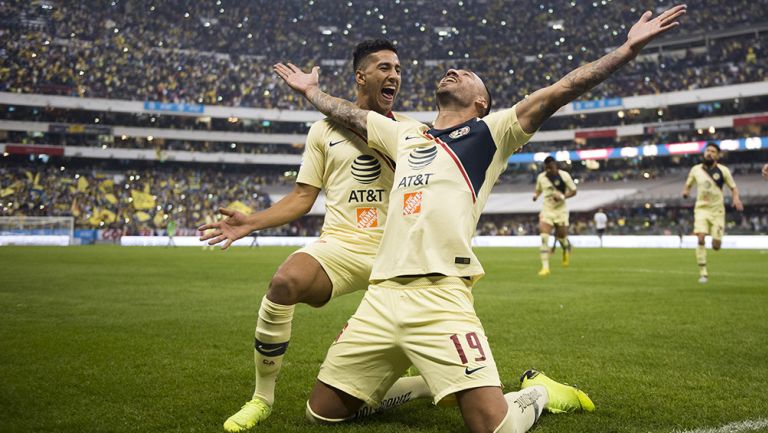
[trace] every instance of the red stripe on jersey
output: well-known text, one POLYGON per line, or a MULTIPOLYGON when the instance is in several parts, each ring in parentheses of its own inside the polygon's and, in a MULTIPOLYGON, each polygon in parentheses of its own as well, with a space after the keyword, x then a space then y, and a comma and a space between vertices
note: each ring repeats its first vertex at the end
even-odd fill
POLYGON ((427 132, 423 132, 424 136, 438 143, 444 148, 454 161, 463 177, 472 195, 473 203, 477 202, 476 201, 476 195, 465 169, 463 165, 455 154, 446 143, 439 138, 433 136, 427 132))

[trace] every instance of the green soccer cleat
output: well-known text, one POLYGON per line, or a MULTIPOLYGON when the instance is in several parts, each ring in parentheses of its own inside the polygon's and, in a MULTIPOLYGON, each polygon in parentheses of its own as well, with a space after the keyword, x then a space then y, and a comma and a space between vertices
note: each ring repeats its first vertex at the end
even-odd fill
POLYGON ((403 377, 411 377, 420 376, 421 374, 417 367, 411 365, 406 371, 403 375, 403 377))
POLYGON ((595 409, 595 405, 585 393, 574 386, 558 383, 537 370, 527 370, 520 378, 522 388, 540 385, 545 387, 549 396, 549 402, 545 405, 545 409, 552 413, 562 413, 573 412, 583 410, 587 412, 593 412, 595 409))
POLYGON ((225 430, 232 433, 239 432, 249 429, 264 421, 270 416, 272 409, 267 403, 260 399, 254 398, 243 405, 239 411, 227 419, 223 425, 225 430))

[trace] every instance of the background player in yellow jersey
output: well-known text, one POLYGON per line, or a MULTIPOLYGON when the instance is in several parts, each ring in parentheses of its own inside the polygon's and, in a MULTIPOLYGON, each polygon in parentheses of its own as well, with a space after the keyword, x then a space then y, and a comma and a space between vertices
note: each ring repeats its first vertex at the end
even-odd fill
POLYGON ((718 162, 720 155, 720 147, 714 143, 709 143, 705 146, 703 163, 695 165, 689 172, 682 194, 684 198, 688 198, 691 187, 695 186, 697 190, 697 196, 694 211, 694 232, 698 239, 696 254, 700 277, 699 282, 705 284, 708 280, 708 274, 706 257, 705 238, 708 233, 712 238, 712 248, 716 251, 720 249, 725 226, 725 210, 723 190, 723 186, 727 185, 731 190, 733 198, 733 206, 739 211, 743 211, 743 206, 740 200, 738 189, 728 168, 718 162))
POLYGON ((540 195, 544 195, 542 209, 539 215, 539 224, 541 240, 540 255, 542 267, 538 274, 542 276, 550 275, 549 260, 550 251, 549 246, 550 233, 554 227, 556 238, 563 248, 562 265, 569 266, 571 247, 568 239, 569 213, 565 200, 575 195, 577 190, 576 186, 568 172, 559 169, 557 161, 553 157, 549 156, 544 159, 544 171, 538 175, 533 198, 535 202, 540 195))
MULTIPOLYGON (((369 147, 365 138, 339 123, 326 119, 312 124, 294 190, 267 210, 249 216, 227 209, 219 210, 228 219, 203 225, 200 230, 211 230, 200 238, 212 244, 222 242, 225 250, 233 242, 255 231, 281 225, 295 220, 308 212, 316 200, 321 189, 325 189, 326 213, 320 239, 288 257, 272 278, 259 310, 255 333, 254 357, 256 376, 255 391, 250 401, 224 423, 226 431, 235 432, 249 428, 265 420, 270 414, 274 399, 275 384, 291 335, 292 320, 295 304, 302 302, 319 308, 336 296, 367 288, 368 280, 386 220, 387 203, 395 169, 391 160, 369 147)), ((391 112, 401 82, 400 65, 395 46, 387 40, 372 40, 359 44, 353 54, 353 65, 357 87, 357 98, 355 106, 381 114, 394 123, 394 119, 413 121, 391 112)), ((405 385, 423 383, 420 378, 405 378, 405 385)), ((418 390, 410 389, 412 397, 419 397, 418 390)))
POLYGON ((637 55, 644 45, 657 36, 679 25, 675 20, 685 13, 685 6, 677 6, 652 19, 650 10, 629 30, 626 43, 602 58, 575 70, 553 85, 537 91, 513 107, 490 114, 491 96, 480 77, 468 70, 448 70, 437 86, 438 115, 432 126, 390 122, 384 117, 323 93, 318 87, 318 67, 308 75, 293 65, 276 64, 274 70, 295 90, 305 96, 319 111, 368 135, 369 144, 396 160, 395 183, 391 192, 387 225, 371 276, 371 284, 358 309, 327 354, 307 405, 307 417, 315 421, 338 422, 350 419, 363 403, 375 404, 410 363, 419 368, 436 401, 455 393, 465 423, 472 432, 523 433, 533 425, 544 407, 552 411, 595 409, 586 394, 530 371, 523 375, 523 391, 503 394, 496 365, 482 327, 472 305, 471 287, 484 273, 471 247, 471 238, 493 184, 506 167, 509 156, 527 142, 540 125, 558 109, 601 82, 637 55))

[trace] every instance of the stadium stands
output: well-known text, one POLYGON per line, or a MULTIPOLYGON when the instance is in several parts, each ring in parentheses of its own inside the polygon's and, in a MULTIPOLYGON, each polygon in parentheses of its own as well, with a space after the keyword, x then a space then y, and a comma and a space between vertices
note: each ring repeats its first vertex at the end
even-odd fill
MULTIPOLYGON (((281 197, 294 181, 303 139, 316 114, 298 114, 289 120, 280 110, 310 110, 271 74, 271 64, 286 60, 322 66, 323 84, 332 94, 352 98, 349 52, 356 43, 370 36, 396 40, 405 72, 397 109, 412 112, 434 111, 433 84, 448 66, 466 66, 480 72, 493 90, 496 107, 508 106, 534 90, 552 83, 569 70, 600 55, 621 41, 628 27, 643 10, 665 8, 659 1, 643 0, 628 6, 611 1, 521 1, 511 4, 500 1, 458 1, 449 5, 437 2, 349 0, 328 15, 328 3, 319 0, 287 1, 278 9, 265 2, 218 1, 200 4, 174 0, 159 2, 40 1, 0 3, 0 152, 0 215, 75 215, 78 228, 110 227, 134 234, 160 230, 169 217, 189 231, 218 207, 240 202, 254 210, 270 205, 270 196, 281 197), (137 209, 131 191, 151 195, 154 206, 137 209), (45 95, 63 95, 79 102, 54 102, 45 95), (34 96, 44 102, 23 101, 34 96)), ((639 148, 667 143, 764 137, 768 118, 767 58, 763 41, 768 30, 768 17, 757 1, 735 0, 727 2, 690 1, 685 28, 657 42, 639 59, 585 97, 585 108, 562 113, 548 121, 524 152, 556 152, 611 148, 639 148), (715 97, 694 93, 714 87, 715 97), (614 131, 606 136, 589 133, 594 130, 614 131), (619 106, 600 105, 619 98, 619 106), (678 91, 686 102, 674 102, 678 91)), ((617 233, 664 233, 690 222, 689 208, 678 198, 684 176, 698 157, 685 154, 653 157, 640 153, 636 156, 590 162, 562 157, 582 190, 602 199, 576 206, 574 231, 587 232, 595 206, 605 206, 617 233)), ((768 193, 758 175, 760 162, 768 160, 768 145, 743 147, 725 157, 748 200, 744 215, 729 215, 730 232, 765 233, 768 229, 764 216, 768 193)), ((478 233, 520 234, 535 233, 535 208, 504 207, 504 200, 530 191, 538 166, 532 161, 511 164, 496 189, 500 207, 482 218, 478 233)), ((273 233, 311 235, 318 231, 322 217, 312 215, 273 233)))
MULTIPOLYGON (((372 37, 393 37, 401 48, 405 71, 401 107, 408 111, 433 110, 432 86, 448 64, 466 64, 482 73, 498 92, 495 99, 503 106, 512 104, 526 94, 559 78, 565 71, 602 55, 605 48, 618 45, 627 28, 646 9, 655 10, 665 6, 646 0, 629 7, 607 2, 551 2, 552 7, 530 0, 515 2, 513 14, 503 2, 459 2, 454 7, 432 2, 378 2, 371 0, 348 1, 353 7, 334 8, 334 15, 319 1, 287 1, 282 8, 271 8, 269 2, 220 2, 189 7, 187 2, 176 0, 155 4, 148 2, 16 2, 4 4, 2 41, 5 51, 0 90, 113 98, 277 108, 307 108, 306 103, 278 84, 269 67, 277 61, 289 60, 324 66, 324 74, 340 78, 324 82, 332 93, 352 97, 348 58, 356 41, 372 37), (599 15, 602 26, 589 18, 599 15)), ((768 30, 764 11, 756 1, 738 0, 723 2, 690 2, 685 29, 656 44, 659 52, 644 57, 594 91, 593 97, 627 96, 758 81, 765 77, 766 61, 759 38, 768 30), (689 39, 681 48, 673 40, 689 39)))

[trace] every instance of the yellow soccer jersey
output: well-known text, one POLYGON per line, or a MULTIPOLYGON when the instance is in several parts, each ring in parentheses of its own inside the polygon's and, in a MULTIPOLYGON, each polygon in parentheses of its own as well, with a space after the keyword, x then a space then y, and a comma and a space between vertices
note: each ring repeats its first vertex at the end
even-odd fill
MULTIPOLYGON (((393 181, 394 169, 393 161, 376 150, 369 147, 364 137, 341 125, 328 119, 324 119, 313 124, 309 132, 301 166, 296 181, 323 189, 326 201, 326 212, 321 237, 332 236, 351 249, 362 253, 375 254, 378 249, 386 219, 388 198, 393 181)), ((411 118, 395 114, 395 119, 414 122, 411 118)), ((389 122, 396 123, 392 118, 382 116, 389 122)))
POLYGON ((696 164, 690 171, 685 185, 689 188, 695 184, 697 191, 697 195, 695 207, 696 211, 702 210, 707 211, 725 213, 724 204, 723 186, 726 185, 733 189, 736 185, 728 168, 720 164, 716 164, 713 168, 709 169, 702 164, 696 164))
POLYGON ((514 107, 443 130, 431 129, 425 125, 401 122, 394 123, 385 117, 373 112, 369 113, 367 124, 369 144, 395 160, 397 165, 389 206, 387 227, 371 275, 371 281, 385 280, 398 276, 437 273, 449 276, 480 278, 485 272, 471 248, 471 241, 480 215, 495 182, 506 167, 509 156, 532 137, 520 128, 514 107))
POLYGON ((563 195, 568 191, 575 191, 577 188, 572 178, 568 172, 562 170, 558 170, 558 175, 551 177, 547 175, 546 171, 538 175, 535 189, 536 193, 543 194, 543 199, 542 212, 568 212, 565 200, 556 200, 555 197, 562 193, 563 195))

